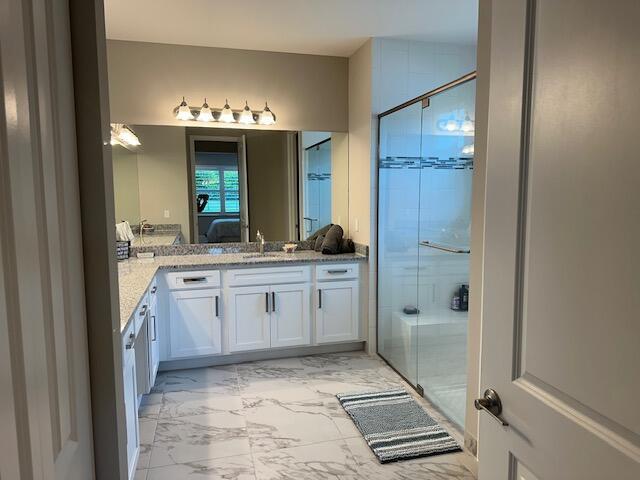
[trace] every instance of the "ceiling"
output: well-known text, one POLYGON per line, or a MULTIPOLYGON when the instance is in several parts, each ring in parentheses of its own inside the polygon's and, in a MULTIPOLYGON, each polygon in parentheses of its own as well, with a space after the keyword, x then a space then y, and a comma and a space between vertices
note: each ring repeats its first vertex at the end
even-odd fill
POLYGON ((107 38, 112 39, 216 47, 339 56, 348 57, 370 37, 391 37, 426 41, 465 44, 475 44, 477 30, 477 0, 105 0, 107 38))

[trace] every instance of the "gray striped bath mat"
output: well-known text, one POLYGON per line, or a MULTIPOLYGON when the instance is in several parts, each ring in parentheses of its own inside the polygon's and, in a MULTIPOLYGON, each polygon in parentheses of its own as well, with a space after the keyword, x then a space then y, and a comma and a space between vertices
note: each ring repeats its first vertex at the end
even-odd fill
POLYGON ((385 391, 353 394, 338 394, 337 397, 342 406, 349 415, 378 459, 382 463, 457 451, 462 450, 457 442, 431 417, 419 405, 403 388, 385 391))

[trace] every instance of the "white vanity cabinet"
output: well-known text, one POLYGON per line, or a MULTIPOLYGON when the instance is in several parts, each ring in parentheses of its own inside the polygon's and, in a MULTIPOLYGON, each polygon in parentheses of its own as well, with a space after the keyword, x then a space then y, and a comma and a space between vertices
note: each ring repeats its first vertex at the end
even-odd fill
POLYGON ((311 340, 310 335, 311 316, 310 311, 310 295, 311 289, 309 284, 289 284, 285 285, 273 285, 270 292, 271 308, 270 330, 271 336, 271 347, 287 347, 309 345, 311 340))
POLYGON ((226 304, 225 318, 228 323, 228 352, 237 352, 270 348, 311 345, 310 332, 311 317, 310 306, 310 292, 311 270, 308 265, 293 265, 291 266, 238 269, 226 271, 224 276, 226 304))
POLYGON ((170 291, 169 332, 169 339, 170 357, 174 359, 181 358, 217 354, 221 353, 221 326, 220 319, 216 312, 216 306, 220 301, 220 289, 201 289, 185 291, 170 291))
POLYGON ((221 302, 220 275, 218 271, 209 271, 205 272, 167 273, 167 282, 169 289, 168 336, 168 353, 169 359, 176 359, 218 354, 222 353, 221 330, 221 302))
POLYGON ((228 289, 227 313, 229 338, 229 352, 235 352, 282 347, 310 345, 310 285, 306 283, 265 286, 233 287, 228 289))
POLYGON ((320 265, 316 267, 316 286, 314 298, 316 344, 358 340, 359 336, 359 272, 357 264, 346 264, 344 265, 320 265))
POLYGON ((123 382, 126 428, 126 444, 128 471, 128 478, 132 479, 134 475, 139 452, 139 430, 137 408, 138 406, 136 378, 136 358, 134 350, 135 336, 135 321, 130 321, 128 326, 123 333, 123 382))
POLYGON ((247 287, 234 287, 227 290, 225 318, 228 322, 229 351, 234 352, 270 348, 270 313, 269 286, 249 286, 247 287))
POLYGON ((356 341, 360 339, 360 314, 359 263, 340 264, 289 264, 269 266, 235 266, 213 271, 172 271, 161 274, 159 308, 155 309, 153 297, 150 293, 150 337, 153 341, 153 331, 161 332, 160 360, 167 361, 167 368, 178 368, 189 363, 174 361, 282 348, 294 348, 333 343, 356 341), (154 323, 155 310, 165 313, 154 323))

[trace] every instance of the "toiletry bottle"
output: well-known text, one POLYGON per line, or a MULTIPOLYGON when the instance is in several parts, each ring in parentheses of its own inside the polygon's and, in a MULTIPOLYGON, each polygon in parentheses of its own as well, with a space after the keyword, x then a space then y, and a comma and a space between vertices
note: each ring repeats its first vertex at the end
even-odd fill
POLYGON ((463 311, 468 311, 469 290, 467 285, 463 284, 460 288, 459 292, 460 302, 460 310, 463 311))
POLYGON ((451 302, 451 309, 455 311, 459 311, 460 309, 460 297, 458 292, 455 292, 452 297, 451 302))

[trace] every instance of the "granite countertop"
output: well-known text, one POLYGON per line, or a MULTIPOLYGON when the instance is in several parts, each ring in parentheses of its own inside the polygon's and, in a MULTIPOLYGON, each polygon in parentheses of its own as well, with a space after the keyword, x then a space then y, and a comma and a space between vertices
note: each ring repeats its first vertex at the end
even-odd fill
POLYGON ((143 234, 142 240, 138 234, 135 238, 131 243, 131 247, 160 246, 165 246, 174 244, 180 232, 168 232, 166 233, 159 233, 143 234))
POLYGON ((292 263, 336 263, 360 261, 366 261, 368 257, 355 253, 326 255, 310 250, 305 250, 290 254, 279 252, 269 252, 263 256, 258 256, 254 253, 232 253, 195 255, 158 256, 151 259, 130 259, 118 263, 118 272, 120 303, 120 318, 121 330, 124 330, 131 316, 135 310, 142 296, 158 270, 194 270, 212 268, 265 266, 292 263))

